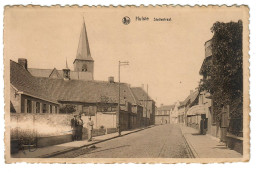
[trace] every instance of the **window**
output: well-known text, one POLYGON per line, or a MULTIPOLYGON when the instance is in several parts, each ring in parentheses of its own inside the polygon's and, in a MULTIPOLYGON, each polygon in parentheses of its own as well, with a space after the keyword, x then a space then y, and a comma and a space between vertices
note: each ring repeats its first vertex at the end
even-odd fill
POLYGON ((40 113, 40 103, 38 102, 36 102, 36 113, 40 113))
POLYGON ((45 113, 47 113, 47 105, 45 104, 43 104, 43 108, 42 112, 45 113))
POLYGON ((32 113, 32 101, 31 100, 27 100, 27 113, 32 113))
POLYGON ((82 71, 85 72, 87 71, 87 64, 83 64, 82 67, 82 71))

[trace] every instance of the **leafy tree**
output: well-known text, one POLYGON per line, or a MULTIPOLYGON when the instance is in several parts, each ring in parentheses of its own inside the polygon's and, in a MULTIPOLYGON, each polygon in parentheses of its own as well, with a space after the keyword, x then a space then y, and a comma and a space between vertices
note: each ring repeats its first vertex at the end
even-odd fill
POLYGON ((242 127, 243 107, 243 69, 242 67, 243 63, 242 40, 242 35, 243 29, 242 20, 237 22, 231 22, 227 23, 215 22, 211 30, 214 34, 212 40, 212 62, 211 66, 208 66, 208 75, 210 78, 205 79, 201 81, 201 88, 206 90, 211 93, 213 98, 214 114, 217 115, 217 119, 220 119, 219 115, 224 105, 230 105, 230 114, 231 118, 229 131, 237 134, 235 135, 239 135, 239 131, 242 131, 242 127))
POLYGON ((76 106, 75 105, 71 105, 68 104, 61 106, 59 110, 60 113, 70 114, 75 112, 76 110, 76 106))

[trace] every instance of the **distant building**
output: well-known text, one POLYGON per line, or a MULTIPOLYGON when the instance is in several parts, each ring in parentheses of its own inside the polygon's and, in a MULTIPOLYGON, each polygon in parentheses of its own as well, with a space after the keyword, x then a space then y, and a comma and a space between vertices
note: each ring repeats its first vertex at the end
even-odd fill
POLYGON ((174 109, 175 105, 162 105, 156 109, 155 120, 155 124, 159 125, 160 124, 169 124, 170 122, 170 114, 173 109, 174 109))
POLYGON ((182 124, 188 125, 189 123, 189 119, 187 115, 187 110, 188 112, 189 108, 196 104, 197 104, 198 100, 199 91, 198 90, 192 91, 194 90, 190 90, 190 94, 189 95, 184 101, 180 102, 179 106, 178 107, 178 121, 181 125, 182 124))
POLYGON ((143 117, 142 124, 145 125, 154 125, 155 123, 155 102, 147 93, 142 87, 132 87, 131 89, 135 98, 139 101, 139 103, 143 108, 143 117), (147 116, 147 121, 146 119, 147 116), (149 124, 146 124, 147 123, 149 124))
POLYGON ((180 104, 179 100, 178 102, 175 103, 174 105, 175 105, 173 109, 171 109, 170 114, 170 123, 173 124, 177 124, 178 122, 178 108, 180 104))

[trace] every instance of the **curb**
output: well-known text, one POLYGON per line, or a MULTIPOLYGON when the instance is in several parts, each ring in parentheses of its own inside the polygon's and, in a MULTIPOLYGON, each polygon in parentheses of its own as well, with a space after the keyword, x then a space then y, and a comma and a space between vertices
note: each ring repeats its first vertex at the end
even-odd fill
POLYGON ((41 158, 48 158, 56 156, 62 154, 73 151, 86 147, 96 144, 110 140, 120 137, 128 135, 134 133, 150 128, 154 127, 156 125, 153 125, 146 127, 132 131, 129 132, 120 136, 116 136, 105 139, 98 141, 94 142, 84 145, 83 145, 79 147, 74 147, 59 151, 48 154, 45 154, 41 156, 38 157, 41 158))
POLYGON ((191 157, 192 158, 199 158, 199 156, 189 140, 188 139, 186 134, 184 134, 183 129, 183 127, 180 127, 182 133, 183 139, 184 137, 185 144, 187 148, 188 153, 191 157))

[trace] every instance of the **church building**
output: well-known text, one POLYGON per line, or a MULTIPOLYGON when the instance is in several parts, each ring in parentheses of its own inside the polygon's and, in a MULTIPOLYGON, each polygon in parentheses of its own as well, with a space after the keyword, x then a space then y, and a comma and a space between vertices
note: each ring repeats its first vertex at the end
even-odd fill
POLYGON ((72 71, 68 68, 67 61, 66 64, 66 68, 62 70, 57 70, 56 68, 52 69, 44 69, 32 68, 28 68, 28 70, 33 76, 37 77, 56 78, 61 79, 69 77, 74 80, 83 80, 87 81, 90 80, 94 80, 93 74, 94 72, 94 61, 91 55, 88 39, 87 34, 85 22, 83 22, 83 24, 80 35, 76 57, 73 63, 74 67, 74 70, 72 71))

